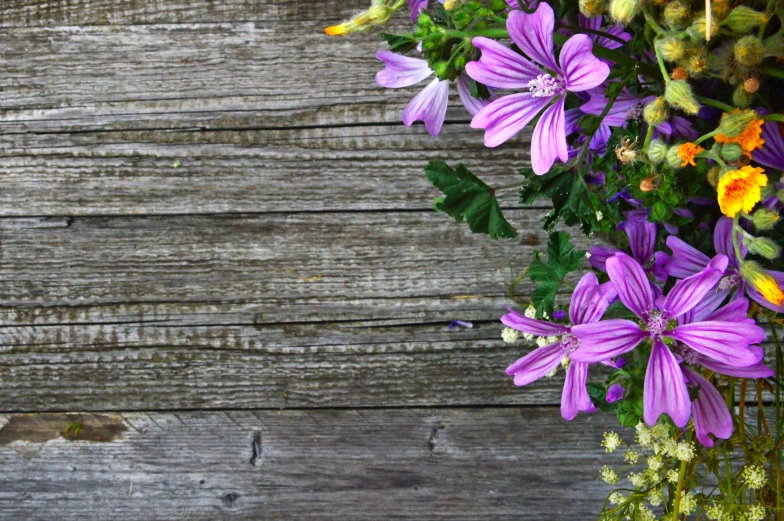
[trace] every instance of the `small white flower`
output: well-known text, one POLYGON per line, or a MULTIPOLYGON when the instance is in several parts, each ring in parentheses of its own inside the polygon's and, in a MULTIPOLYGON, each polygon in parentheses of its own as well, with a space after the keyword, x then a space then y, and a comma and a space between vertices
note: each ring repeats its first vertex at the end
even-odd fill
POLYGON ((652 435, 649 429, 640 421, 635 428, 637 432, 637 441, 642 447, 649 448, 652 446, 654 440, 652 435))
POLYGON ((676 484, 679 480, 679 475, 678 471, 674 470, 669 470, 667 473, 667 480, 671 483, 676 484))
POLYGON ((626 500, 626 498, 622 493, 618 492, 613 492, 608 498, 609 502, 614 505, 618 505, 622 503, 626 500))
POLYGON ((758 490, 764 487, 767 481, 767 477, 765 469, 761 466, 756 465, 752 466, 748 466, 743 469, 742 476, 744 482, 751 490, 758 490))
POLYGON ((590 259, 591 255, 591 253, 587 251, 585 253, 585 257, 586 259, 590 259))
POLYGON ((603 212, 599 211, 596 211, 596 215, 597 221, 601 221, 603 218, 603 212))
POLYGON ((557 373, 557 367, 554 369, 546 375, 547 378, 551 378, 555 376, 557 373))
POLYGON ((680 512, 687 515, 687 516, 693 513, 697 508, 697 499, 691 492, 683 491, 681 497, 680 508, 680 512))
POLYGON ((647 458, 647 464, 651 471, 659 471, 662 467, 662 461, 661 457, 657 456, 651 456, 647 458))
POLYGON ((723 521, 725 518, 725 513, 722 505, 714 501, 711 506, 706 509, 706 513, 707 517, 710 521, 723 521))
POLYGON ((543 347, 549 345, 550 343, 547 337, 537 337, 536 342, 536 343, 539 347, 543 347))
POLYGON ((602 445, 608 453, 612 453, 619 447, 622 445, 622 441, 617 433, 613 432, 605 432, 603 441, 602 445))
POLYGON ((677 444, 675 456, 678 460, 687 462, 692 460, 695 455, 695 448, 693 443, 686 442, 682 442, 677 444))
POLYGON ((635 464, 637 463, 639 458, 639 454, 635 451, 632 449, 628 449, 624 455, 624 457, 625 461, 631 464, 635 464))
POLYGON ((616 484, 619 480, 617 473, 605 465, 601 470, 601 476, 602 480, 609 484, 616 484))
POLYGON ((523 338, 528 341, 533 341, 535 337, 533 334, 527 333, 523 333, 523 338))
POLYGON ((746 513, 746 517, 747 521, 763 521, 766 516, 766 511, 765 507, 759 504, 750 505, 746 513))
POLYGON ((520 337, 520 333, 516 330, 512 328, 503 328, 501 335, 504 342, 511 344, 516 342, 520 337))
POLYGON ((628 475, 628 479, 633 486, 637 488, 642 488, 646 486, 647 480, 643 473, 631 473, 628 475))
POLYGON ((525 317, 530 318, 536 318, 536 309, 533 305, 529 305, 526 309, 524 313, 525 317))
POLYGON ((558 342, 559 338, 558 336, 548 336, 547 339, 548 344, 552 344, 558 342))
POLYGON ((561 361, 561 366, 564 370, 568 369, 571 363, 571 361, 567 354, 561 361))
POLYGON ((665 500, 665 496, 663 488, 657 488, 659 489, 654 489, 649 492, 647 496, 647 499, 650 504, 655 507, 659 506, 663 504, 665 500))

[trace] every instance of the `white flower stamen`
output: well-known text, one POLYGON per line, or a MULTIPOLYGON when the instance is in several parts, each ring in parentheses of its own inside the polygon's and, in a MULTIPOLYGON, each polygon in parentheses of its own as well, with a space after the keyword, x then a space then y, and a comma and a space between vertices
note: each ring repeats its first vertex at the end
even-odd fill
POLYGON ((527 87, 534 97, 552 97, 561 93, 564 88, 563 81, 548 74, 542 74, 533 79, 528 82, 527 87))

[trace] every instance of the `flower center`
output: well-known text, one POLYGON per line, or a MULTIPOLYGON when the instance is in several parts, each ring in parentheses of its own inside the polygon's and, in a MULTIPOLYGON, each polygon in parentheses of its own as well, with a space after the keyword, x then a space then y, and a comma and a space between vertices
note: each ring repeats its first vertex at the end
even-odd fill
POLYGON ((640 102, 627 111, 625 119, 628 120, 634 120, 639 119, 642 114, 643 110, 643 106, 640 102))
POLYGON ((559 79, 547 74, 541 74, 534 79, 529 81, 527 85, 529 89, 529 91, 533 93, 533 97, 551 97, 559 93, 563 88, 563 84, 559 79))
POLYGON ((692 365, 699 363, 700 357, 699 353, 688 347, 680 343, 677 348, 677 352, 683 359, 685 363, 692 365))
POLYGON ((650 313, 646 322, 646 327, 649 332, 653 335, 658 335, 665 331, 667 327, 668 323, 667 317, 659 311, 654 310, 650 313))
POLYGON ((575 350, 579 347, 580 343, 578 338, 571 333, 565 333, 561 338, 561 343, 563 348, 567 355, 575 350))
POLYGON ((737 285, 739 281, 739 276, 736 274, 734 274, 721 278, 718 284, 718 290, 727 290, 732 288, 737 285))

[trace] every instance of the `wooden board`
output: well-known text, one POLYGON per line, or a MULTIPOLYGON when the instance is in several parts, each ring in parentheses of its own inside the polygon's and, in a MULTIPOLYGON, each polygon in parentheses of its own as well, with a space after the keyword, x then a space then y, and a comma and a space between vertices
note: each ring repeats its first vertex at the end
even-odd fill
POLYGON ((581 416, 571 423, 564 422, 556 409, 420 409, 142 413, 86 415, 10 415, 0 420, 0 506, 2 519, 131 521, 240 519, 245 520, 333 519, 342 521, 380 519, 425 519, 471 521, 498 519, 581 521, 595 517, 611 487, 597 480, 601 464, 622 465, 622 454, 606 455, 599 444, 604 431, 613 426, 606 416, 581 416), (82 421, 82 430, 76 441, 68 441, 60 434, 74 421, 82 421))

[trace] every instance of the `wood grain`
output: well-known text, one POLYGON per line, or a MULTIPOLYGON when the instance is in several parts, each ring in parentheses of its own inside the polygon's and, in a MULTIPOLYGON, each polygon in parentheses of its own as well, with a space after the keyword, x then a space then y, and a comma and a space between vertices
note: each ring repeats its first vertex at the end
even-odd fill
POLYGON ((607 416, 581 416, 571 423, 564 422, 556 409, 504 409, 434 409, 140 413, 82 416, 86 427, 120 434, 108 442, 68 440, 59 435, 77 415, 50 415, 35 419, 12 416, 0 420, 0 425, 24 422, 37 427, 5 438, 0 447, 0 518, 33 520, 207 520, 228 518, 245 520, 334 519, 343 521, 377 519, 429 519, 457 521, 500 519, 583 521, 594 517, 611 488, 597 480, 601 464, 622 465, 621 454, 606 455, 600 445, 602 433, 613 425, 607 416))

